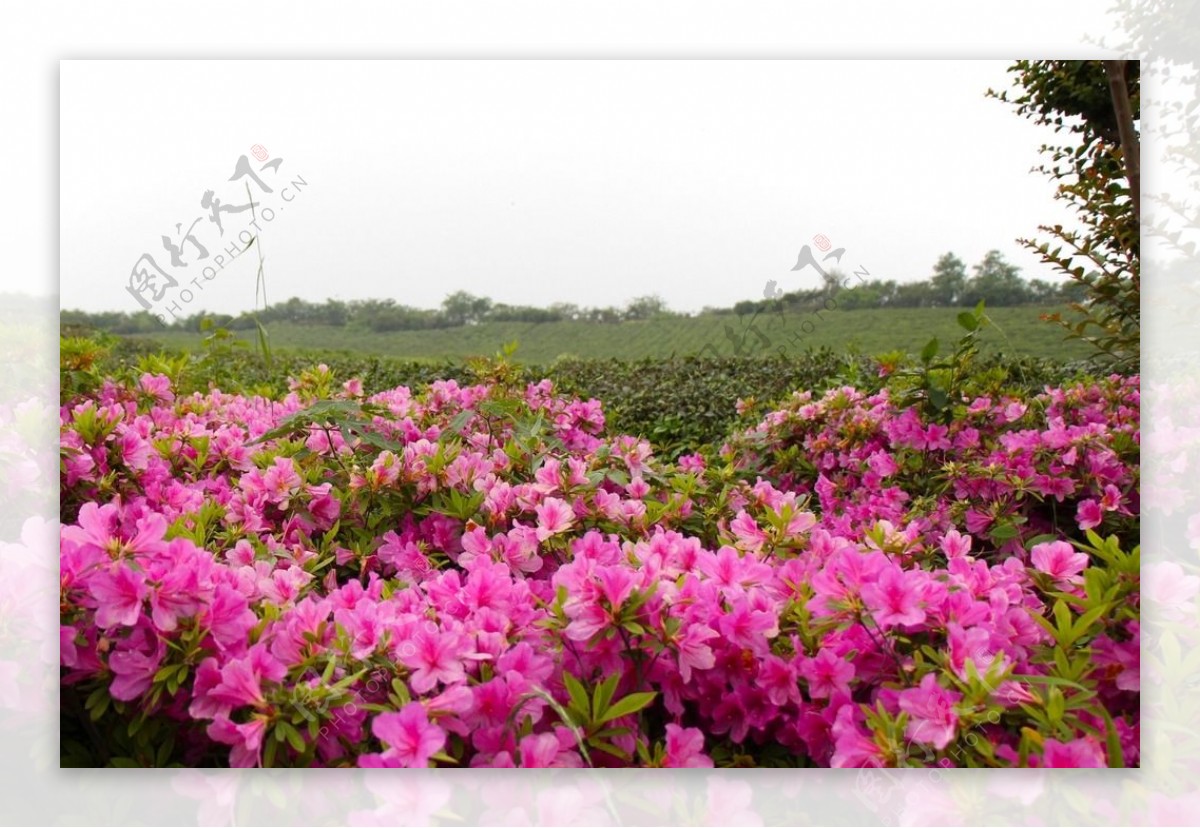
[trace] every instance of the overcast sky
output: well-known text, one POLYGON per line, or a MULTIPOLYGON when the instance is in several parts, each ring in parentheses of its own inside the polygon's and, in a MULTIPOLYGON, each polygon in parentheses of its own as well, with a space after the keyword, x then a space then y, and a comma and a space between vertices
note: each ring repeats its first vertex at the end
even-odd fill
POLYGON ((1028 277, 1055 278, 1014 241, 1042 224, 1068 220, 1047 178, 1029 172, 1048 133, 984 93, 1010 84, 1006 61, 447 61, 63 62, 61 74, 61 305, 90 310, 139 310, 127 287, 132 268, 146 252, 177 284, 160 300, 184 310, 234 312, 254 307, 257 261, 252 250, 233 261, 226 252, 250 226, 250 212, 220 212, 223 236, 201 199, 209 189, 225 208, 245 205, 248 176, 229 182, 242 155, 271 194, 250 183, 258 208, 273 218, 260 221, 268 300, 393 298, 403 304, 432 308, 457 289, 516 304, 621 305, 634 296, 656 293, 679 311, 761 297, 768 279, 787 290, 817 286, 815 272, 790 273, 800 248, 820 233, 845 251, 842 267, 902 281, 926 278, 939 255, 952 250, 971 266, 996 247, 1028 277), (173 267, 163 236, 179 246, 181 267, 173 267), (198 245, 182 241, 189 226, 198 245))

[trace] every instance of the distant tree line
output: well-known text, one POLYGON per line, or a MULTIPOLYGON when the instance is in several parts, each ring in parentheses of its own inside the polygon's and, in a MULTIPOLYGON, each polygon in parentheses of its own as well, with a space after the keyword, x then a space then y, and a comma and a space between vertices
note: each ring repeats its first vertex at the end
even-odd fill
MULTIPOLYGON (((205 317, 230 330, 253 330, 256 316, 261 323, 284 322, 303 325, 348 326, 378 332, 438 329, 491 322, 546 323, 568 321, 615 323, 687 315, 672 311, 660 296, 639 296, 622 307, 585 308, 567 302, 543 307, 504 304, 460 290, 447 296, 437 309, 416 308, 388 299, 307 301, 295 297, 251 314, 231 315, 200 312, 173 320, 171 328, 196 331, 205 317)), ((940 257, 929 280, 914 282, 847 277, 835 269, 827 272, 823 287, 785 293, 740 302, 731 307, 705 307, 700 314, 746 314, 806 310, 833 299, 838 309, 962 306, 972 307, 982 300, 990 307, 1035 304, 1055 305, 1083 300, 1082 289, 1076 282, 1056 284, 1036 279, 1027 281, 998 251, 990 251, 968 277, 965 264, 951 252, 940 257)), ((62 310, 61 325, 94 328, 120 334, 151 333, 164 327, 150 312, 93 312, 62 310)))
POLYGON ((1007 262, 999 251, 991 250, 968 274, 965 263, 951 252, 940 257, 930 278, 923 281, 905 282, 849 276, 837 270, 827 271, 822 287, 739 302, 730 309, 706 308, 704 312, 746 314, 806 310, 826 303, 832 298, 839 309, 938 307, 973 307, 983 300, 988 307, 1013 306, 1027 304, 1054 305, 1082 301, 1083 289, 1074 282, 1054 283, 1038 279, 1026 280, 1020 276, 1019 268, 1007 262))
MULTIPOLYGON (((256 312, 237 315, 203 312, 175 318, 167 328, 197 330, 202 319, 212 319, 215 324, 233 330, 252 330, 255 326, 255 315, 261 323, 286 322, 303 325, 364 328, 376 332, 437 329, 492 322, 544 323, 580 320, 601 323, 615 323, 684 315, 670 310, 664 300, 657 296, 637 297, 622 307, 586 308, 570 303, 558 303, 545 307, 504 304, 462 291, 448 295, 438 309, 419 308, 401 304, 390 298, 346 301, 331 299, 318 303, 294 297, 256 312)), ((148 312, 128 313, 116 311, 102 312, 62 310, 60 320, 62 326, 84 326, 120 334, 147 333, 162 330, 164 325, 148 312)))

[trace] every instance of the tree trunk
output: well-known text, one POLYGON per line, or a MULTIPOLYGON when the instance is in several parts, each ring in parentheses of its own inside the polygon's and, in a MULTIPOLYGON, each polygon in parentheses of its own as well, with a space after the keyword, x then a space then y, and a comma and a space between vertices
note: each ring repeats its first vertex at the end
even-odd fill
POLYGON ((1140 227, 1140 149, 1138 135, 1134 128, 1134 120, 1128 88, 1125 79, 1126 60, 1107 60, 1103 62, 1108 79, 1116 118, 1121 148, 1135 214, 1140 227))

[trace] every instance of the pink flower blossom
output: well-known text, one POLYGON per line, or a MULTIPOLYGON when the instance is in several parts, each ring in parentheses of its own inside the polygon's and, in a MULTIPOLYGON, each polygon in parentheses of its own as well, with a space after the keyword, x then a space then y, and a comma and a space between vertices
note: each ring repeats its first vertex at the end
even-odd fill
POLYGON ((214 720, 207 728, 208 735, 217 742, 231 745, 230 766, 235 768, 256 767, 261 765, 261 755, 263 740, 266 730, 266 719, 255 717, 243 724, 236 724, 225 718, 214 720))
POLYGON ((825 699, 840 694, 848 695, 850 691, 850 681, 854 678, 855 668, 851 663, 827 649, 823 649, 815 657, 803 659, 798 673, 806 680, 809 696, 814 699, 825 699))
POLYGON ((970 553, 972 543, 972 539, 970 535, 964 535, 955 529, 951 529, 944 535, 940 544, 941 549, 948 559, 960 558, 966 556, 970 553))
POLYGON ((527 768, 582 767, 582 759, 574 749, 575 736, 567 728, 560 728, 555 732, 546 732, 528 735, 521 739, 519 746, 520 767, 527 768))
POLYGON ((1108 767, 1102 747, 1094 740, 1085 736, 1065 743, 1051 738, 1045 740, 1042 766, 1046 768, 1097 768, 1108 767))
POLYGON ((666 754, 663 766, 670 768, 712 768, 715 764, 704 752, 704 737, 701 730, 694 728, 684 728, 672 723, 666 725, 666 754))
POLYGON ((905 733, 908 738, 919 743, 929 744, 941 751, 953 740, 958 721, 954 707, 962 698, 961 694, 939 687, 935 674, 927 673, 917 687, 901 691, 898 697, 899 709, 911 716, 905 733))
POLYGON ((715 665, 715 656, 711 648, 706 642, 719 636, 716 631, 701 623, 691 623, 686 626, 677 644, 679 655, 679 668, 681 677, 686 683, 692 680, 692 670, 709 670, 715 665))
POLYGON ((359 767, 399 767, 414 768, 427 767, 432 756, 442 750, 446 741, 446 732, 429 721, 424 707, 418 702, 411 702, 398 712, 381 713, 372 720, 371 731, 387 748, 380 754, 367 754, 359 757, 359 767))
MULTIPOLYGON (((1175 563, 1147 567, 1147 593, 1139 597, 1135 572, 1114 580, 1125 615, 1103 616, 1077 649, 1096 697, 1052 734, 1029 714, 1039 677, 1055 672, 1045 618, 1062 591, 1077 595, 1089 566, 1112 568, 1076 550, 1087 525, 1103 526, 1128 550, 1141 500, 1139 378, 1115 376, 996 399, 964 399, 947 422, 936 422, 890 387, 797 393, 700 455, 663 460, 646 439, 607 432, 601 404, 559 395, 549 381, 530 383, 521 394, 492 384, 442 381, 366 394, 379 374, 344 382, 326 367, 302 372, 283 398, 171 387, 162 377, 115 377, 59 408, 63 454, 59 633, 29 614, 44 558, 0 544, 0 605, 15 609, 13 634, 59 651, 63 685, 115 699, 96 724, 103 735, 133 714, 183 735, 168 760, 258 766, 269 748, 276 765, 428 766, 443 749, 468 767, 574 767, 584 760, 574 734, 554 709, 571 701, 565 674, 579 677, 590 699, 607 676, 621 678, 613 698, 653 692, 647 711, 608 723, 619 756, 588 749, 594 764, 712 767, 705 749, 732 745, 758 762, 778 748, 806 764, 859 768, 896 763, 904 750, 867 726, 866 709, 906 717, 907 762, 968 763, 951 749, 968 735, 958 689, 972 674, 1011 675, 989 691, 1005 716, 974 728, 1002 764, 1015 764, 1023 727, 1043 738, 1030 765, 1103 765, 1108 712, 1127 765, 1139 762, 1140 599, 1157 599, 1167 619, 1193 623, 1200 578, 1175 563), (353 434, 303 428, 305 410, 322 398, 363 411, 353 434), (1055 522, 1052 506, 1082 501, 1079 521, 1055 522), (291 734, 280 724, 298 710, 318 717, 291 734), (1020 538, 992 534, 997 523, 1021 527, 1020 538)), ((17 409, 0 405, 0 449, 23 470, 5 490, 15 498, 40 479, 12 427, 17 409)), ((1164 418, 1154 426, 1172 481, 1187 475, 1187 447, 1197 436, 1164 418)), ((1168 483, 1147 495, 1157 511, 1182 510, 1181 487, 1168 483)), ((0 697, 25 701, 23 678, 0 663, 0 697)), ((1200 517, 1191 517, 1184 540, 1200 545, 1200 517)))
POLYGON ((553 536, 568 531, 574 523, 575 516, 570 506, 563 500, 551 497, 546 499, 534 509, 537 516, 537 537, 539 541, 544 541, 553 536))
POLYGON ((924 578, 921 572, 903 570, 898 567, 892 566, 883 569, 876 580, 863 586, 862 595, 876 622, 883 628, 921 624, 927 615, 922 607, 924 578))
POLYGON ((1076 552, 1070 544, 1062 541, 1054 541, 1035 545, 1031 550, 1030 559, 1034 567, 1060 581, 1080 581, 1079 575, 1088 566, 1089 558, 1086 553, 1076 552))
POLYGON ((90 579, 89 588, 96 602, 96 624, 103 629, 119 626, 134 626, 141 615, 143 603, 148 594, 144 575, 123 563, 117 562, 90 579))
POLYGON ((1082 530, 1093 529, 1101 524, 1103 520, 1103 511, 1099 503, 1092 499, 1085 499, 1078 504, 1076 516, 1076 522, 1082 530))
POLYGON ((463 659, 465 652, 464 643, 458 633, 420 629, 410 641, 400 646, 400 661, 413 671, 410 680, 411 688, 418 693, 429 692, 438 682, 447 685, 467 680, 463 659))

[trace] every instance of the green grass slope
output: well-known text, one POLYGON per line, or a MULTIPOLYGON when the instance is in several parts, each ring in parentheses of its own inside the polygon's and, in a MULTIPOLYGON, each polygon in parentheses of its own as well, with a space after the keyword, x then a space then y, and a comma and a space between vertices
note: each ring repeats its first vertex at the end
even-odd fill
MULTIPOLYGON (((437 330, 378 333, 354 328, 273 323, 268 327, 273 348, 292 350, 339 350, 412 359, 453 359, 493 353, 514 340, 520 344, 516 355, 524 362, 547 363, 560 357, 637 359, 704 354, 712 356, 747 356, 801 353, 810 347, 875 354, 898 350, 916 353, 935 335, 942 341, 944 351, 963 334, 955 321, 962 308, 909 308, 860 310, 761 316, 751 322, 751 317, 721 316, 670 318, 612 324, 580 322, 529 323, 492 323, 437 330)), ((1086 346, 1064 341, 1062 328, 1039 319, 1040 314, 1061 308, 1023 306, 987 310, 997 326, 984 332, 981 344, 983 352, 1042 357, 1064 361, 1089 356, 1086 346)), ((196 347, 200 335, 166 330, 150 337, 170 347, 196 347)), ((252 332, 244 332, 243 338, 252 339, 252 332)))

